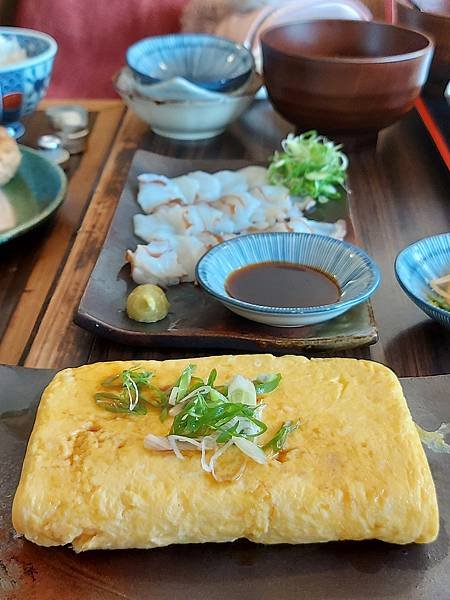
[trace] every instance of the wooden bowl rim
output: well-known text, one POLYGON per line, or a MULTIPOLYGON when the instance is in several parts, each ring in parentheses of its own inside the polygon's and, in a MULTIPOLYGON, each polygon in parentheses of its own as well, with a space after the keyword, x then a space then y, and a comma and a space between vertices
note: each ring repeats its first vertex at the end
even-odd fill
POLYGON ((431 38, 423 32, 412 28, 378 21, 354 21, 338 19, 327 19, 321 20, 320 19, 305 21, 296 21, 288 24, 275 26, 268 29, 261 34, 261 44, 263 49, 265 47, 287 57, 315 62, 330 63, 346 65, 347 64, 377 64, 381 65, 391 63, 403 62, 416 59, 424 56, 432 51, 435 46, 431 38), (267 37, 271 32, 283 29, 287 27, 294 27, 298 25, 307 25, 315 23, 337 23, 352 27, 357 26, 368 27, 379 26, 393 30, 401 30, 416 34, 426 41, 426 45, 422 48, 406 53, 376 57, 342 57, 305 55, 300 53, 296 54, 281 50, 268 42, 267 37))

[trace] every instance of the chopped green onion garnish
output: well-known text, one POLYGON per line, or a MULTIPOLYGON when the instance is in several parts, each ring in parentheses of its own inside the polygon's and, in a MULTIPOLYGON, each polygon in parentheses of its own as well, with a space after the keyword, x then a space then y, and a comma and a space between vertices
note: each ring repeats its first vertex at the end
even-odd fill
POLYGON ((256 406, 257 400, 257 393, 254 384, 248 379, 241 375, 235 375, 229 384, 228 389, 228 401, 233 402, 246 404, 252 406, 256 406))
POLYGON ((195 365, 189 364, 183 371, 176 385, 178 389, 176 400, 178 402, 180 401, 188 394, 191 381, 192 374, 196 368, 195 365))
POLYGON ((153 376, 153 372, 141 370, 139 366, 136 366, 109 377, 102 382, 102 386, 109 388, 112 387, 120 387, 121 391, 117 393, 101 392, 95 394, 95 400, 98 405, 111 412, 124 413, 131 413, 141 415, 147 414, 147 404, 155 405, 156 400, 143 398, 141 392, 142 388, 147 388, 157 393, 160 405, 165 394, 150 382, 153 376))
POLYGON ((300 420, 294 421, 296 422, 288 421, 284 422, 283 424, 271 440, 270 440, 263 446, 263 450, 267 451, 271 451, 276 454, 283 450, 287 440, 287 436, 292 432, 298 428, 300 424, 300 420))
POLYGON ((292 195, 304 198, 309 197, 314 199, 321 203, 325 203, 330 200, 339 199, 344 188, 346 179, 346 172, 348 165, 348 159, 339 146, 325 137, 318 135, 316 131, 309 131, 297 136, 290 134, 282 143, 283 152, 274 152, 268 171, 268 179, 273 184, 286 186, 292 195))
POLYGON ((105 393, 100 392, 95 394, 95 400, 97 405, 113 413, 121 413, 141 415, 147 414, 147 407, 145 401, 138 400, 138 401, 131 410, 128 397, 123 391, 119 394, 105 392, 105 393))
POLYGON ((279 385, 282 377, 280 373, 274 374, 262 375, 253 381, 257 396, 267 394, 275 390, 279 385))
POLYGON ((214 368, 213 368, 210 373, 208 377, 207 384, 209 386, 214 386, 215 381, 217 377, 217 370, 214 368))
MULTIPOLYGON (((162 390, 151 381, 154 374, 136 366, 113 375, 104 380, 102 385, 107 388, 120 388, 116 391, 102 391, 95 394, 95 400, 98 406, 115 413, 146 415, 150 406, 159 409, 161 422, 170 415, 174 417, 168 436, 157 436, 150 434, 145 441, 146 448, 159 451, 173 451, 178 458, 183 458, 181 450, 200 451, 202 468, 216 478, 215 463, 233 445, 247 456, 262 464, 266 462, 265 450, 270 446, 275 452, 284 445, 287 435, 295 427, 285 424, 271 441, 262 448, 254 440, 267 431, 267 426, 261 418, 265 405, 258 401, 257 397, 271 392, 279 386, 281 374, 269 374, 258 377, 254 382, 241 375, 234 376, 228 385, 215 385, 218 371, 211 369, 206 382, 200 377, 194 376, 195 365, 190 364, 183 371, 172 387, 162 390), (214 451, 208 463, 207 451, 214 451)), ((238 470, 238 476, 246 466, 244 462, 242 468, 238 470)))

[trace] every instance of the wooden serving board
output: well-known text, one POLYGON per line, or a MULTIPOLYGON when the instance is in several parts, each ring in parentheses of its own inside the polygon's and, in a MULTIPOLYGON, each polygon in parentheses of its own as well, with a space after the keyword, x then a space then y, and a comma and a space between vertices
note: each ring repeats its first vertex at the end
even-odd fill
MULTIPOLYGON (((172 600, 182 598, 197 600, 270 600, 277 598, 284 600, 395 600, 448 600, 450 587, 449 531, 450 527, 450 455, 427 453, 437 490, 440 512, 440 535, 433 544, 398 546, 380 542, 345 542, 291 546, 285 545, 265 546, 243 541, 231 543, 178 546, 150 550, 118 551, 92 551, 77 555, 69 548, 43 548, 15 536, 11 521, 11 507, 36 409, 42 390, 57 371, 0 366, 0 450, 2 459, 0 465, 0 599, 5 600, 117 600, 172 600)), ((450 375, 400 379, 413 417, 425 429, 435 429, 443 422, 450 422, 450 405, 448 399, 450 375)))
MULTIPOLYGON (((144 172, 151 172, 173 177, 195 170, 216 171, 226 169, 235 170, 256 162, 240 160, 190 160, 171 158, 139 150, 135 155, 107 237, 78 308, 75 318, 76 323, 95 333, 119 343, 156 348, 168 347, 249 351, 300 352, 307 350, 345 349, 373 343, 377 341, 377 332, 370 304, 364 303, 352 309, 340 317, 322 324, 297 328, 277 328, 255 323, 233 314, 196 285, 190 283, 169 287, 167 293, 171 307, 168 318, 150 325, 129 320, 125 311, 126 298, 135 285, 131 278, 129 265, 125 261, 125 252, 128 248, 134 250, 138 243, 144 243, 134 236, 132 216, 141 210, 137 203, 137 176, 144 172)), ((347 198, 323 206, 308 217, 328 221, 346 218, 348 233, 346 239, 351 242, 356 241, 347 198)))

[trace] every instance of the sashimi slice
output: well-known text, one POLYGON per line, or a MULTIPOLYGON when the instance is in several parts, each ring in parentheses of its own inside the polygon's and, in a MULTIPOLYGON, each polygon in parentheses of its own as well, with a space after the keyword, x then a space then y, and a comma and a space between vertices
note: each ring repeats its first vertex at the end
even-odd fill
POLYGON ((145 246, 143 245, 138 245, 135 252, 128 250, 126 256, 127 260, 131 263, 132 273, 132 277, 135 282, 139 284, 147 283, 164 286, 177 285, 186 274, 182 266, 178 263, 176 251, 172 248, 168 242, 160 241, 155 241, 145 246))
POLYGON ((225 171, 220 171, 214 174, 219 181, 221 185, 221 195, 223 196, 231 194, 238 194, 243 193, 248 191, 248 187, 246 179, 244 175, 236 171, 224 170, 225 171))
POLYGON ((142 174, 138 176, 139 188, 137 200, 143 211, 148 214, 152 213, 157 207, 168 202, 176 200, 186 203, 185 197, 176 183, 164 176, 149 173, 147 174, 142 174))
POLYGON ((172 183, 178 186, 182 193, 184 197, 186 204, 193 204, 196 200, 199 191, 200 185, 197 179, 191 177, 186 175, 181 175, 183 176, 176 177, 172 179, 172 183))
POLYGON ((197 192, 197 202, 214 202, 218 200, 222 193, 221 184, 218 178, 211 174, 203 171, 196 171, 188 174, 188 177, 197 181, 199 185, 199 188, 197 192))
POLYGON ((251 191, 253 187, 259 187, 268 184, 267 175, 267 169, 261 166, 249 166, 236 171, 245 177, 247 182, 248 190, 251 191))

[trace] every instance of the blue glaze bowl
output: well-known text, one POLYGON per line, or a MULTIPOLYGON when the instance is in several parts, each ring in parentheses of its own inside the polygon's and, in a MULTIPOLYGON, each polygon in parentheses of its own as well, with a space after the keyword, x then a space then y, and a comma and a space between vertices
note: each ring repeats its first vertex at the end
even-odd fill
POLYGON ((204 34, 173 34, 169 35, 151 37, 141 40, 129 47, 126 53, 126 60, 129 67, 138 81, 144 84, 152 84, 178 77, 182 77, 192 83, 209 90, 224 92, 232 91, 242 86, 249 78, 254 68, 254 61, 252 53, 242 46, 230 40, 216 36, 204 34))
POLYGON ((362 250, 348 243, 317 234, 272 232, 243 235, 224 242, 210 249, 198 262, 196 272, 197 281, 205 290, 232 311, 248 319, 268 325, 287 327, 295 327, 314 324, 335 318, 355 306, 366 300, 374 293, 380 282, 380 274, 377 266, 362 250), (334 276, 341 289, 341 297, 337 303, 320 306, 291 308, 262 306, 238 300, 229 296, 225 288, 226 279, 234 270, 253 264, 268 261, 279 261, 305 265, 319 269, 334 276))
POLYGON ((408 246, 399 253, 395 262, 395 272, 399 284, 412 301, 427 315, 446 327, 450 329, 450 312, 435 306, 429 301, 429 296, 433 293, 427 282, 450 273, 450 232, 421 239, 408 246))
POLYGON ((1 99, 0 114, 0 123, 15 137, 20 137, 24 132, 24 128, 20 121, 23 116, 34 111, 38 103, 46 93, 50 80, 55 56, 57 52, 57 43, 51 36, 37 31, 15 27, 0 27, 0 35, 9 38, 16 38, 19 45, 27 52, 27 58, 22 61, 0 67, 0 95, 1 99))

